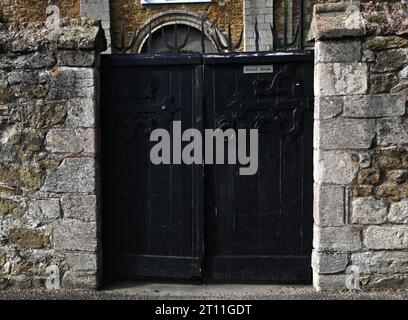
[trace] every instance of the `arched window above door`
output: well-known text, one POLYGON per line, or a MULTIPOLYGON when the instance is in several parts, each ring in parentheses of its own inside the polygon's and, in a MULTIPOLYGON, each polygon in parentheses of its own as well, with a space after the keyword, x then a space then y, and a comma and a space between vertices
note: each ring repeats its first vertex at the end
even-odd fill
POLYGON ((206 52, 211 53, 217 52, 217 44, 226 45, 227 42, 223 34, 218 30, 216 25, 207 20, 199 14, 185 11, 172 10, 161 13, 154 16, 145 22, 137 32, 135 38, 133 50, 136 53, 147 52, 147 45, 149 37, 152 37, 150 41, 151 45, 151 52, 163 52, 168 51, 164 43, 163 34, 164 33, 169 42, 173 41, 173 34, 175 25, 177 25, 179 43, 182 43, 188 32, 188 42, 182 51, 198 52, 202 52, 201 43, 202 32, 204 32, 204 40, 206 52))

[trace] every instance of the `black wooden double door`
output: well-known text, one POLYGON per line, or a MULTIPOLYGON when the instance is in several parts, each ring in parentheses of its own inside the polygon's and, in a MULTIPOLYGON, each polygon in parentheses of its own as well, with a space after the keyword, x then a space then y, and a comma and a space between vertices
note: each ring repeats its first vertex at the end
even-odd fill
POLYGON ((217 280, 286 282, 311 281, 310 259, 312 247, 312 163, 313 55, 309 52, 291 54, 270 54, 222 56, 206 56, 191 54, 164 55, 104 56, 102 62, 102 94, 101 101, 103 188, 103 222, 104 256, 106 276, 112 278, 212 279, 217 280), (174 121, 181 121, 181 132, 194 127, 204 134, 204 129, 259 129, 258 172, 253 175, 240 175, 241 164, 170 164, 154 165, 150 160, 150 150, 156 142, 150 142, 150 132, 159 128, 168 130, 173 144, 180 132, 173 132, 174 121))

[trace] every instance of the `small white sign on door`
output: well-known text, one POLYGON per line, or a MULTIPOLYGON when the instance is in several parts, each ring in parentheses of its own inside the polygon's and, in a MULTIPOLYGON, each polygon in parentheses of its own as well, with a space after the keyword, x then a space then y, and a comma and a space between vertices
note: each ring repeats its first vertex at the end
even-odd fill
POLYGON ((267 73, 273 73, 274 70, 273 65, 253 65, 249 66, 244 66, 243 72, 245 73, 243 74, 248 74, 267 73))

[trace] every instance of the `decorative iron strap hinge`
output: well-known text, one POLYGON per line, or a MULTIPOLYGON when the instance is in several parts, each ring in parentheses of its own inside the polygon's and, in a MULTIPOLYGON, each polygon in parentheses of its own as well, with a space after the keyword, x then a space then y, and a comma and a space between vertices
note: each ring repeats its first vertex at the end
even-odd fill
POLYGON ((129 114, 128 118, 125 122, 128 128, 128 138, 131 139, 136 133, 137 129, 141 126, 145 126, 145 132, 148 133, 159 127, 164 127, 174 120, 174 115, 181 110, 181 104, 182 98, 178 95, 163 96, 161 103, 155 104, 135 104, 128 106, 119 105, 113 106, 115 113, 129 114))

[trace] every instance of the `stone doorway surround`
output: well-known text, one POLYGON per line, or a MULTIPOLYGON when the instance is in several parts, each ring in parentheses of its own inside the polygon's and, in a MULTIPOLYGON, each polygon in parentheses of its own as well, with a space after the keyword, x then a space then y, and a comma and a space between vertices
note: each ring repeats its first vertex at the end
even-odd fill
MULTIPOLYGON (((408 126, 406 108, 408 85, 408 27, 407 6, 399 3, 363 4, 357 7, 342 3, 317 5, 314 10, 313 32, 316 41, 315 96, 315 173, 314 242, 313 263, 315 288, 319 290, 338 290, 352 287, 356 278, 363 288, 408 288, 408 126)), ((60 34, 46 27, 45 23, 20 23, 0 24, 0 267, 0 286, 63 288, 97 288, 101 283, 100 199, 99 194, 99 55, 106 47, 100 23, 90 21, 62 20, 60 34)))
POLYGON ((314 232, 314 250, 313 255, 314 285, 317 290, 334 290, 358 287, 395 289, 408 286, 408 123, 407 118, 408 78, 408 9, 405 3, 369 3, 360 5, 347 3, 315 5, 314 10, 313 32, 315 39, 315 102, 314 175, 315 179, 314 232))
POLYGON ((82 20, 62 20, 58 29, 43 22, 0 24, 0 224, 0 286, 63 288, 96 288, 99 282, 100 267, 99 206, 99 156, 98 137, 99 53, 107 47, 100 23, 82 20))

